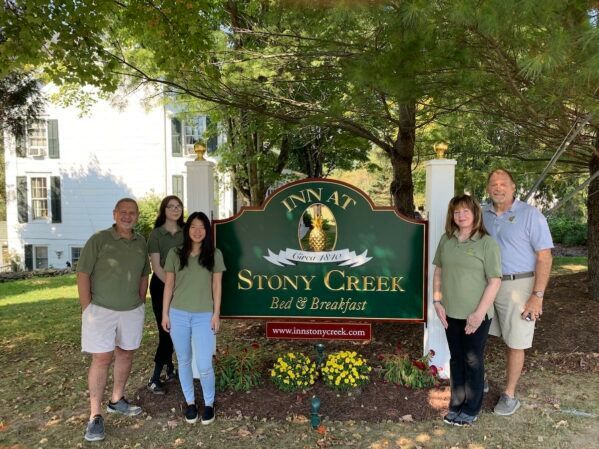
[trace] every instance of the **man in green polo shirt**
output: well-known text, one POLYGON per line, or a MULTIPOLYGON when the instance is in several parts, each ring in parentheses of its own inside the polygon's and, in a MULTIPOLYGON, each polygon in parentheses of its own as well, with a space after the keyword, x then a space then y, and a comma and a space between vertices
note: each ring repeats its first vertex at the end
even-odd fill
POLYGON ((112 395, 107 407, 107 412, 133 416, 141 413, 141 408, 131 404, 124 397, 125 386, 131 370, 134 351, 140 346, 144 320, 144 306, 150 270, 145 239, 133 230, 139 215, 137 203, 133 199, 123 198, 116 203, 113 213, 115 223, 112 227, 96 233, 86 242, 77 265, 77 285, 82 311, 82 351, 93 354, 88 376, 91 411, 85 434, 86 441, 99 441, 105 438, 104 423, 101 411, 101 403, 107 381, 109 369, 114 356, 113 388, 112 395))

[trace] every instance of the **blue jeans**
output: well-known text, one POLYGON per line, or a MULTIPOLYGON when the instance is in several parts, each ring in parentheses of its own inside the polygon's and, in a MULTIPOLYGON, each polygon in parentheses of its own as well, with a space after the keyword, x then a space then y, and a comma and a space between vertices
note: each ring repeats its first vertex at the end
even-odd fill
POLYGON ((195 401, 193 378, 193 373, 191 365, 192 359, 192 338, 197 352, 195 356, 204 398, 204 405, 213 406, 215 394, 215 376, 212 361, 215 335, 211 327, 212 312, 189 312, 177 309, 171 307, 169 311, 170 325, 170 332, 178 362, 179 379, 184 396, 188 404, 195 401))

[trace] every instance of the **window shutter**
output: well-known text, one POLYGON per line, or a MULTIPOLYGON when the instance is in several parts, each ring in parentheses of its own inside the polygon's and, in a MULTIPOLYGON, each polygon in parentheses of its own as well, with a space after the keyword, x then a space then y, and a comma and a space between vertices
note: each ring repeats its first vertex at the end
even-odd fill
POLYGON ((59 176, 51 176, 51 207, 52 223, 61 223, 61 180, 59 176))
POLYGON ((24 223, 28 222, 28 214, 27 191, 27 177, 17 177, 17 199, 18 215, 18 219, 19 223, 24 223))
POLYGON ((59 158, 59 143, 58 124, 58 120, 52 119, 47 121, 48 139, 48 154, 49 158, 59 158))
POLYGON ((172 194, 177 196, 182 200, 180 201, 184 202, 183 178, 183 176, 179 175, 173 175, 172 178, 172 194))
POLYGON ((172 156, 182 156, 182 130, 181 121, 175 118, 171 118, 171 136, 172 152, 172 156))
MULTIPOLYGON (((218 139, 216 135, 212 135, 214 136, 210 136, 207 140, 207 149, 208 153, 210 153, 214 152, 217 148, 218 142, 217 138, 218 139)), ((209 131, 210 119, 209 117, 206 117, 206 131, 209 131)))
POLYGON ((17 157, 26 157, 26 152, 25 137, 26 136, 22 135, 21 136, 17 136, 15 137, 16 143, 16 153, 17 157))
POLYGON ((25 269, 29 271, 33 271, 33 249, 32 245, 24 245, 25 261, 25 269))

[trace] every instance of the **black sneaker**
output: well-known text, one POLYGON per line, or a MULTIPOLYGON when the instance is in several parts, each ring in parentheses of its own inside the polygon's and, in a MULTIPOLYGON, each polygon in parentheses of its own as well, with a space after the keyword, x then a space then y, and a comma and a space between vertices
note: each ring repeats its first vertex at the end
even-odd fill
POLYGON ((207 425, 212 423, 215 419, 215 414, 214 407, 212 406, 205 406, 203 414, 201 420, 201 424, 203 425, 207 425))
POLYGON ((153 393, 157 395, 163 395, 165 394, 165 390, 163 385, 161 381, 159 380, 150 380, 147 386, 148 389, 153 393))
POLYGON ((86 432, 84 436, 85 440, 90 442, 97 441, 101 441, 105 439, 105 430, 103 417, 100 415, 95 415, 92 420, 88 423, 86 428, 86 432))
POLYGON ((454 425, 460 427, 465 427, 473 425, 474 422, 478 420, 478 415, 469 415, 461 411, 457 418, 454 419, 453 424, 454 425))
POLYGON ((446 424, 453 425, 456 418, 458 418, 458 417, 460 413, 459 412, 451 411, 451 410, 444 416, 443 420, 446 424))
POLYGON ((170 382, 178 378, 178 373, 176 369, 170 370, 172 371, 167 370, 165 378, 166 382, 170 382))
POLYGON ((185 417, 186 422, 192 424, 197 422, 198 416, 198 410, 196 405, 194 404, 190 404, 186 406, 185 417))

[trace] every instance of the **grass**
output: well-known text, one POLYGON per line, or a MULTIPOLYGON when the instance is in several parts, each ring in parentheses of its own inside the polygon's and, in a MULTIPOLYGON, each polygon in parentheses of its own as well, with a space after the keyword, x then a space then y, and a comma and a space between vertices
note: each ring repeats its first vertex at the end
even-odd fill
POLYGON ((587 257, 554 257, 553 260, 552 271, 552 275, 556 275, 569 274, 588 270, 588 261, 587 257))
MULTIPOLYGON (((108 438, 101 444, 102 448, 250 448, 307 448, 330 447, 387 448, 442 448, 457 447, 469 449, 506 448, 592 448, 598 437, 598 418, 577 415, 572 411, 599 414, 599 388, 595 374, 578 373, 567 376, 548 370, 530 370, 523 379, 521 389, 524 408, 510 419, 485 413, 473 428, 454 428, 443 425, 440 421, 366 423, 325 421, 326 433, 314 432, 304 423, 253 420, 249 418, 217 420, 213 426, 187 426, 176 411, 166 411, 162 416, 133 418, 106 416, 108 438)), ((51 449, 93 447, 82 439, 88 412, 86 375, 89 359, 80 352, 80 309, 73 275, 59 277, 31 279, 0 284, 0 365, 3 371, 0 380, 0 449, 46 448, 51 449)), ((136 356, 128 387, 130 394, 147 381, 157 334, 152 314, 147 312, 143 344, 136 356)), ((241 341, 233 321, 225 321, 218 345, 237 344, 241 341)), ((487 362, 492 373, 502 373, 502 361, 498 358, 487 362)), ((429 392, 430 402, 435 400, 435 389, 429 392)))

